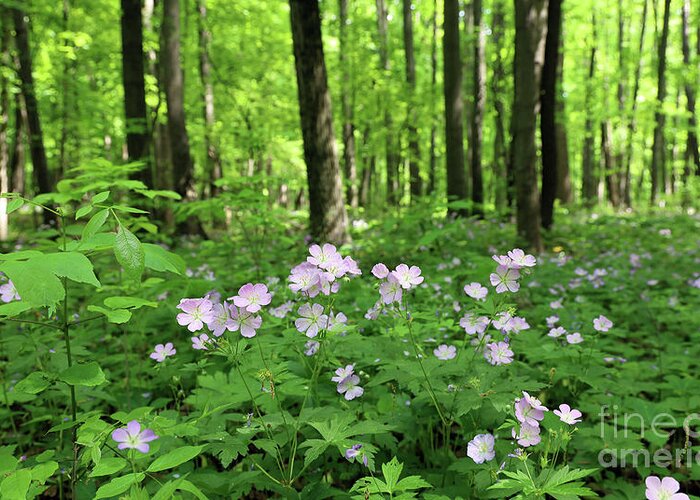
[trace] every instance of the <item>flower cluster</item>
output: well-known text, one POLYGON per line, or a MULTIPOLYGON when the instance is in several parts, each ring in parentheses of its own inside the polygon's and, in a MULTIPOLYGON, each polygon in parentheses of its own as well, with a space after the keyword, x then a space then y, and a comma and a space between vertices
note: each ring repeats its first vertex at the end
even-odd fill
MULTIPOLYGON (((382 263, 378 263, 372 269, 372 274, 378 279, 383 280, 379 286, 379 290, 381 297, 381 303, 388 305, 394 303, 400 303, 403 297, 404 290, 409 290, 423 283, 424 278, 421 274, 421 269, 417 266, 409 266, 403 263, 398 265, 393 271, 389 271, 386 265, 382 263)), ((379 303, 375 307, 379 308, 379 303)))
POLYGON ((496 293, 513 292, 517 292, 520 287, 518 280, 521 275, 520 269, 529 268, 536 266, 536 260, 534 256, 526 254, 523 250, 517 248, 508 252, 507 255, 493 255, 492 258, 498 264, 495 272, 490 275, 490 279, 491 285, 495 287, 496 293))
POLYGON ((289 287, 292 291, 301 293, 307 297, 312 298, 320 294, 329 295, 338 291, 340 286, 339 279, 345 277, 350 277, 360 275, 361 271, 355 261, 349 256, 343 257, 333 245, 327 243, 322 246, 312 245, 309 249, 310 256, 308 256, 306 261, 293 268, 289 277, 290 283, 289 287))
POLYGON ((15 300, 19 301, 21 298, 16 289, 12 281, 8 279, 7 283, 0 285, 0 299, 3 303, 7 303, 11 302, 15 300))
POLYGON ((360 381, 359 376, 354 373, 354 365, 350 364, 343 368, 339 368, 335 371, 335 375, 331 379, 332 381, 337 383, 337 392, 340 394, 344 394, 346 400, 352 400, 363 395, 364 389, 358 385, 360 381))

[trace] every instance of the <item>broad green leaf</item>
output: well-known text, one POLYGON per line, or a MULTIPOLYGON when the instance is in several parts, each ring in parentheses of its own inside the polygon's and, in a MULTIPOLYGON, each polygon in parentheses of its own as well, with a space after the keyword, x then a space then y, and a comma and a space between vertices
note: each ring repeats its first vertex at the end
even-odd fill
POLYGON ((17 210, 23 206, 25 202, 23 198, 15 198, 10 201, 7 206, 6 211, 8 215, 17 210))
POLYGON ((53 306, 63 299, 65 295, 64 289, 60 279, 56 276, 48 266, 39 264, 35 265, 35 260, 38 264, 39 259, 33 259, 26 261, 12 261, 3 263, 0 267, 0 271, 4 272, 12 281, 23 302, 34 307, 49 307, 53 306))
POLYGON ((129 310, 123 309, 107 309, 99 306, 93 305, 89 305, 87 308, 88 311, 95 312, 105 315, 107 319, 110 323, 118 324, 122 324, 127 322, 132 318, 132 314, 129 310))
POLYGON ((77 210, 75 217, 76 221, 77 220, 89 214, 93 209, 94 208, 90 205, 86 205, 77 210))
POLYGON ((44 484, 54 473, 58 468, 58 463, 54 461, 49 461, 34 466, 31 472, 32 476, 32 480, 39 482, 40 484, 44 484))
POLYGON ((119 296, 109 297, 104 300, 105 305, 113 309, 138 309, 142 307, 148 307, 157 308, 158 303, 137 297, 119 296))
POLYGON ((196 497, 201 500, 208 500, 208 497, 198 488, 192 483, 184 478, 180 478, 169 482, 162 486, 158 492, 152 497, 152 500, 168 500, 173 498, 173 493, 177 490, 186 491, 193 494, 196 497))
POLYGON ((31 394, 37 394, 45 390, 51 383, 51 382, 46 374, 42 372, 33 372, 15 385, 15 391, 31 394))
POLYGON ((28 310, 33 306, 26 301, 19 300, 21 301, 15 301, 5 304, 0 305, 0 318, 4 317, 8 318, 13 317, 24 312, 28 310))
POLYGON ((90 238, 96 234, 102 227, 105 223, 110 213, 108 209, 102 209, 94 214, 84 227, 81 238, 82 240, 86 240, 90 238))
POLYGON ((25 500, 30 484, 31 484, 32 474, 29 469, 22 469, 12 473, 3 480, 0 484, 0 497, 4 500, 25 500))
POLYGON ((115 238, 114 251, 116 259, 123 268, 127 276, 132 279, 140 282, 141 276, 144 270, 145 262, 144 248, 136 236, 123 226, 119 226, 119 229, 115 238))
POLYGON ((110 192, 111 191, 105 191, 97 194, 92 198, 91 203, 94 204, 102 203, 102 202, 106 201, 109 196, 110 192))
POLYGON ((156 472, 176 467, 192 459, 200 454, 204 447, 205 446, 184 446, 171 451, 164 455, 159 457, 151 463, 147 470, 149 472, 156 472))
POLYGON ((397 491, 406 491, 418 489, 423 488, 430 488, 433 486, 419 476, 413 475, 415 476, 409 476, 400 480, 395 487, 397 491))
POLYGON ((319 439, 310 439, 305 441, 299 445, 300 448, 309 447, 304 456, 304 466, 308 465, 321 456, 325 452, 328 447, 330 443, 326 441, 319 439))
POLYGON ((145 253, 145 266, 152 270, 164 272, 169 271, 181 275, 185 274, 186 264, 183 259, 179 256, 162 248, 161 246, 153 244, 143 244, 143 248, 145 253))
POLYGON ((62 381, 70 385, 92 386, 96 386, 104 383, 106 379, 104 373, 100 367, 96 362, 89 362, 84 364, 76 364, 71 367, 66 369, 60 373, 59 378, 62 381))
POLYGON ((102 286, 97 279, 93 271, 93 266, 89 259, 81 253, 75 252, 59 252, 44 255, 44 261, 52 270, 57 276, 64 277, 76 282, 90 284, 96 287, 102 286))
POLYGON ((399 462, 397 458, 393 457, 391 461, 387 463, 382 464, 382 472, 386 483, 389 490, 393 492, 399 480, 403 468, 403 464, 399 462))
POLYGON ((105 458, 102 458, 99 463, 92 471, 89 475, 89 477, 98 477, 102 476, 111 475, 121 470, 127 466, 127 462, 123 458, 117 457, 109 457, 105 458))
POLYGON ((145 475, 144 473, 131 473, 112 480, 99 488, 96 493, 95 499, 110 498, 121 494, 128 490, 133 484, 138 484, 144 479, 145 475))

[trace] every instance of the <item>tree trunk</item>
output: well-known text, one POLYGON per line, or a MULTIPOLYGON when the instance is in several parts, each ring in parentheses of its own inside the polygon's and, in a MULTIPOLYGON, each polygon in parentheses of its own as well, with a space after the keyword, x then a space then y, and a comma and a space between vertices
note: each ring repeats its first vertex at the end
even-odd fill
POLYGON ((620 205, 617 177, 615 170, 615 166, 612 155, 610 142, 611 130, 610 122, 605 120, 600 123, 601 139, 601 149, 602 169, 605 174, 605 185, 608 199, 613 207, 616 208, 620 205))
POLYGON ((492 91, 495 114, 494 115, 495 127, 494 144, 493 142, 494 168, 495 206, 498 211, 505 211, 507 207, 507 191, 508 187, 506 166, 507 158, 505 127, 506 121, 503 84, 506 74, 501 55, 503 45, 505 24, 504 19, 504 0, 497 0, 493 8, 492 31, 492 40, 494 57, 492 83, 492 91))
POLYGON ((403 27, 404 43, 406 66, 406 79, 409 97, 408 100, 408 113, 407 120, 408 138, 410 187, 411 199, 412 201, 422 194, 422 181, 420 175, 420 153, 418 139, 418 133, 416 125, 418 119, 416 111, 417 110, 416 93, 416 69, 414 53, 412 0, 403 0, 403 27))
MULTIPOLYGON (((179 0, 164 0, 163 9, 162 36, 161 63, 163 70, 165 93, 167 104, 168 128, 173 167, 174 187, 176 192, 185 200, 190 201, 196 199, 196 194, 194 178, 194 165, 190 152, 184 106, 184 83, 180 60, 180 17, 179 0)), ((195 217, 189 217, 187 221, 179 226, 179 230, 188 234, 198 234, 202 232, 198 222, 195 217)))
MULTIPOLYGON (((696 87, 690 77, 693 73, 691 70, 691 62, 689 36, 690 0, 684 0, 682 12, 682 45, 683 61, 685 68, 684 74, 685 76, 684 88, 686 96, 686 108, 688 115, 688 129, 685 156, 684 178, 687 178, 691 170, 690 162, 694 165, 693 170, 700 176, 700 153, 698 144, 697 127, 697 120, 695 106, 696 101, 695 90, 696 87)), ((699 51, 700 53, 700 37, 697 42, 699 51)))
POLYGON ((471 141, 470 145, 471 153, 471 171, 473 208, 472 213, 480 217, 483 216, 484 195, 483 190, 482 163, 483 121, 486 93, 486 66, 484 54, 485 50, 485 31, 482 21, 482 0, 472 0, 474 35, 472 70, 474 97, 471 120, 471 141))
POLYGON ((199 56, 199 70, 202 87, 204 130, 204 141, 206 157, 206 170, 208 175, 209 195, 214 197, 218 192, 217 181, 223 177, 222 166, 217 144, 215 126, 215 116, 214 93, 211 75, 211 66, 209 55, 211 40, 211 34, 207 26, 207 13, 206 0, 197 0, 197 9, 199 13, 198 22, 199 56))
POLYGON ((148 131, 147 110, 145 96, 144 59, 143 46, 143 27, 141 5, 141 0, 121 0, 121 11, 122 67, 122 79, 124 90, 124 102, 128 159, 130 162, 141 161, 145 163, 141 170, 134 175, 134 179, 142 181, 149 189, 153 187, 152 171, 149 159, 149 145, 150 139, 148 131))
MULTIPOLYGON (((383 94, 382 99, 382 105, 384 109, 384 121, 387 193, 387 202, 392 205, 399 203, 398 189, 399 191, 398 175, 399 162, 394 139, 393 122, 390 103, 390 95, 386 90, 382 90, 383 94)), ((379 51, 380 69, 385 80, 390 79, 390 70, 388 28, 388 12, 385 0, 376 0, 378 32, 379 36, 379 51)))
POLYGON ((571 202, 571 184, 569 162, 567 133, 563 89, 563 62, 564 56, 563 43, 564 37, 561 32, 559 38, 560 42, 558 62, 557 77, 558 86, 557 90, 556 113, 556 133, 557 155, 556 161, 557 165, 557 181, 556 198, 563 204, 567 204, 571 202))
MULTIPOLYGON (((10 192, 9 173, 9 147, 7 139, 7 135, 9 119, 9 99, 8 82, 4 71, 0 71, 0 193, 6 193, 10 192)), ((11 66, 10 47, 11 29, 8 24, 9 18, 4 9, 0 11, 2 25, 0 25, 0 64, 3 69, 11 66)), ((6 241, 8 237, 8 229, 7 198, 0 198, 0 241, 6 241)))
MULTIPOLYGON (((463 141, 463 116, 462 83, 462 65, 460 55, 459 28, 459 7, 458 0, 445 0, 444 9, 444 31, 443 54, 445 118, 447 184, 447 194, 448 202, 459 201, 466 201, 468 197, 465 171, 463 141)), ((468 214, 468 210, 464 207, 448 210, 451 215, 463 216, 468 214)))
MULTIPOLYGON (((19 61, 19 73, 26 110, 30 151, 35 180, 35 187, 38 194, 51 192, 52 188, 44 145, 42 129, 34 86, 32 67, 32 59, 29 40, 28 17, 21 9, 13 9, 15 32, 15 40, 19 61)), ((44 211, 43 220, 46 225, 55 222, 55 217, 49 211, 44 211)))
POLYGON ((633 152, 633 140, 636 130, 636 121, 637 99, 639 92, 643 53, 648 7, 648 0, 644 0, 644 5, 642 15, 638 50, 639 58, 635 70, 633 92, 631 98, 632 103, 630 113, 627 130, 627 140, 625 156, 625 160, 624 177, 622 189, 622 195, 626 207, 631 207, 631 192, 632 188, 631 175, 631 164, 633 152))
MULTIPOLYGON (((598 180, 595 172, 594 159, 594 143, 593 118, 591 113, 587 113, 584 128, 584 140, 582 156, 582 197, 585 205, 589 207, 594 205, 597 201, 598 191, 598 180)), ((593 34, 593 39, 590 54, 588 76, 586 83, 585 109, 590 109, 592 98, 593 78, 595 71, 597 44, 595 13, 592 18, 593 34)))
POLYGON ((343 200, 342 185, 334 139, 330 93, 327 86, 327 77, 323 51, 319 5, 318 0, 290 0, 291 20, 301 123, 303 137, 310 206, 310 224, 311 234, 315 241, 341 244, 348 240, 347 225, 347 216, 343 200))
POLYGON ((537 120, 537 107, 539 88, 537 73, 537 52, 546 34, 547 26, 546 22, 547 0, 514 0, 516 29, 515 38, 513 126, 513 153, 516 188, 517 224, 518 236, 524 240, 532 251, 539 252, 543 249, 540 233, 540 221, 539 196, 537 182, 536 153, 535 139, 537 120))
POLYGON ((654 140, 652 148, 651 177, 651 203, 655 203, 661 185, 661 189, 665 190, 664 180, 665 162, 666 153, 665 148, 664 128, 665 122, 665 114, 663 110, 663 105, 666 95, 666 77, 665 73, 666 65, 666 51, 668 39, 670 10, 670 0, 664 0, 664 12, 662 32, 658 47, 657 94, 655 117, 654 140))
POLYGON ((544 228, 548 229, 553 225, 554 205, 558 181, 557 156, 558 151, 556 121, 557 83, 557 76, 560 42, 561 18, 561 6, 562 0, 549 0, 547 18, 547 30, 545 46, 545 55, 540 88, 540 98, 541 102, 540 115, 540 123, 542 162, 541 202, 540 206, 541 222, 544 228))
MULTIPOLYGON (((434 105, 436 100, 437 86, 437 66, 438 62, 437 49, 437 15, 438 5, 437 0, 433 0, 433 6, 431 44, 431 104, 434 105)), ((427 190, 427 194, 432 194, 435 189, 436 180, 437 160, 435 151, 437 130, 435 116, 431 115, 430 147, 429 158, 429 177, 427 190)))
POLYGON ((10 189, 15 192, 25 196, 25 137, 27 125, 27 120, 26 111, 21 94, 17 93, 14 97, 15 116, 14 123, 14 134, 12 142, 12 148, 9 165, 10 189))
POLYGON ((353 120, 353 102, 351 76, 347 53, 349 49, 348 40, 348 0, 339 0, 340 20, 339 36, 340 42, 339 52, 340 56, 341 82, 341 97, 343 121, 343 159, 345 175, 347 204, 355 210, 358 206, 358 195, 355 140, 355 128, 353 120))

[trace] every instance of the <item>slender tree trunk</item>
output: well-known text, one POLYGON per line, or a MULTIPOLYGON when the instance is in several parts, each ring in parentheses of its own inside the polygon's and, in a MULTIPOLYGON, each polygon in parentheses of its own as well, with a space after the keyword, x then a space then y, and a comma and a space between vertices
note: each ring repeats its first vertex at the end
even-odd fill
MULTIPOLYGON (((432 27, 431 46, 431 104, 434 104, 437 99, 437 66, 438 62, 437 49, 437 16, 438 4, 437 0, 433 0, 433 13, 431 27, 432 27)), ((436 138, 437 132, 436 117, 431 115, 430 145, 429 158, 429 177, 427 191, 428 194, 432 194, 435 190, 437 166, 436 149, 436 138)))
MULTIPOLYGON (((8 82, 4 71, 0 71, 0 193, 6 193, 10 192, 9 162, 9 146, 7 138, 8 125, 9 121, 9 108, 10 104, 8 86, 8 82)), ((1 19, 0 32, 0 68, 3 69, 10 66, 11 59, 10 54, 11 30, 9 23, 9 17, 3 8, 0 12, 1 19)), ((7 208, 8 198, 0 198, 0 241, 6 241, 9 233, 7 208)))
POLYGON ((143 27, 141 5, 141 0, 121 0, 122 74, 122 79, 124 90, 124 102, 128 159, 130 162, 141 161, 145 163, 142 169, 134 175, 134 179, 142 181, 149 188, 153 188, 152 172, 149 155, 149 147, 150 139, 148 131, 147 110, 145 96, 144 58, 143 47, 143 27))
MULTIPOLYGON (((72 78, 71 71, 71 64, 67 55, 69 48, 69 40, 66 36, 63 41, 63 63, 61 79, 61 133, 59 141, 59 161, 58 178, 62 178, 67 170, 69 162, 67 152, 67 145, 69 134, 69 111, 70 101, 69 82, 72 78)), ((62 32, 69 32, 69 21, 70 5, 69 0, 63 0, 62 5, 62 32)))
POLYGON ((546 35, 547 26, 546 22, 547 0, 514 0, 516 29, 515 40, 515 59, 513 119, 514 125, 513 153, 516 184, 517 226, 518 235, 526 242, 531 250, 538 252, 543 249, 540 233, 540 220, 539 197, 537 182, 536 153, 535 139, 537 122, 537 106, 539 90, 539 83, 537 75, 537 57, 538 49, 546 35))
POLYGON ((14 133, 9 165, 10 189, 15 192, 25 196, 25 138, 27 126, 27 120, 26 111, 21 94, 17 93, 14 97, 15 118, 14 119, 14 133))
MULTIPOLYGON (((43 136, 37 101, 35 92, 32 65, 32 59, 29 40, 28 17, 21 9, 13 9, 15 32, 15 40, 19 61, 19 73, 26 110, 30 151, 35 179, 35 188, 38 193, 47 193, 52 191, 52 186, 48 169, 47 159, 43 140, 43 136)), ((56 220, 50 212, 44 210, 43 219, 45 224, 50 224, 56 220)))
POLYGON ((217 144, 215 126, 215 115, 214 92, 211 74, 211 66, 209 55, 211 40, 211 34, 207 26, 207 11, 206 0, 197 0, 197 9, 199 13, 198 22, 199 56, 199 70, 202 87, 204 130, 204 140, 209 188, 209 195, 214 196, 219 192, 215 182, 222 178, 222 166, 217 144))
POLYGON ((641 22, 640 35, 638 49, 639 58, 635 70, 633 92, 631 98, 631 107, 627 130, 627 140, 625 158, 624 178, 622 191, 622 195, 626 207, 631 207, 631 192, 632 188, 631 173, 631 165, 633 153, 633 140, 636 130, 636 121, 637 99, 639 91, 642 65, 644 44, 648 7, 648 0, 643 0, 644 4, 641 22))
POLYGON ((408 133, 409 167, 411 200, 413 200, 422 194, 422 181, 420 175, 420 154, 418 138, 418 133, 416 125, 418 119, 416 111, 417 107, 416 96, 416 67, 414 53, 412 0, 403 0, 403 25, 404 43, 406 66, 406 80, 409 94, 407 124, 408 133))
POLYGON ((355 126, 353 122, 353 105, 350 68, 347 55, 349 49, 348 40, 348 0, 339 0, 340 20, 339 36, 340 42, 341 94, 341 98, 343 121, 343 159, 345 175, 347 204, 354 209, 358 207, 358 195, 355 140, 355 126))
POLYGON ((542 226, 547 229, 552 227, 557 185, 557 157, 558 149, 556 127, 557 76, 560 42, 561 18, 561 6, 562 0, 548 0, 547 29, 545 48, 545 55, 540 88, 540 98, 541 102, 540 115, 540 128, 542 147, 542 177, 540 211, 542 226))
MULTIPOLYGON (((386 160, 387 200, 389 204, 397 204, 399 200, 398 190, 399 191, 398 175, 399 161, 394 140, 393 119, 389 97, 389 93, 383 89, 382 104, 384 111, 385 155, 386 160)), ((385 0, 376 0, 378 30, 379 38, 379 50, 380 68, 386 80, 390 79, 390 69, 388 27, 388 12, 385 0)))
MULTIPOLYGON (((465 170, 463 140, 463 102, 461 94, 462 90, 462 65, 460 55, 459 26, 459 7, 458 0, 445 0, 444 9, 444 31, 443 54, 446 146, 447 190, 448 201, 466 201, 468 196, 465 170)), ((466 208, 449 209, 451 215, 463 216, 469 214, 466 208)))
POLYGON ((471 120, 471 141, 470 145, 471 151, 471 172, 473 209, 472 213, 480 217, 483 216, 484 193, 483 187, 482 164, 483 120, 486 95, 486 65, 484 53, 485 49, 485 32, 482 20, 482 0, 472 0, 474 36, 472 70, 474 97, 471 120))
POLYGON ((613 158, 610 138, 611 134, 611 126, 609 120, 605 120, 600 123, 601 139, 601 147, 602 169, 605 174, 605 185, 608 199, 613 207, 617 208, 620 204, 617 179, 613 158))
POLYGON ((563 87, 563 63, 564 55, 563 44, 564 36, 560 33, 560 44, 558 61, 557 78, 556 122, 557 166, 557 179, 556 198, 563 204, 567 204, 571 202, 571 184, 569 163, 567 130, 566 126, 565 101, 563 87))
MULTIPOLYGON (((582 156, 582 197, 585 205, 591 207, 597 202, 598 190, 598 180, 595 172, 594 159, 594 144, 595 138, 593 128, 593 118, 591 113, 587 113, 584 128, 584 140, 582 156)), ((593 34, 593 39, 590 51, 588 78, 586 84, 585 109, 590 109, 590 105, 592 100, 593 84, 592 80, 595 72, 597 44, 597 38, 596 19, 594 14, 592 18, 593 34)))
POLYGON ((670 10, 670 0, 664 0, 664 11, 662 33, 658 48, 658 63, 657 76, 658 80, 655 118, 654 139, 652 150, 651 175, 651 202, 655 203, 660 187, 665 190, 664 181, 665 159, 666 155, 664 134, 665 116, 663 109, 663 104, 667 93, 666 86, 666 51, 668 39, 670 10))
MULTIPOLYGON (((686 167, 684 169, 684 178, 687 178, 691 170, 690 163, 693 163, 695 172, 700 176, 700 153, 698 144, 697 127, 697 119, 695 107, 696 101, 695 89, 697 88, 689 75, 692 75, 689 37, 690 37, 689 23, 690 15, 690 0, 684 0, 682 12, 682 43, 683 63, 685 67, 684 73, 685 77, 684 88, 686 96, 686 108, 688 115, 688 129, 685 156, 686 167)), ((698 52, 700 55, 700 29, 698 29, 698 52)))
MULTIPOLYGON (((476 94, 476 90, 473 86, 473 77, 475 61, 472 57, 462 57, 462 64, 463 84, 462 88, 464 133, 466 137, 464 149, 465 167, 467 170, 467 191, 469 194, 470 189, 472 146, 473 142, 472 133, 472 116, 476 94)), ((473 47, 476 42, 475 33, 473 9, 474 0, 460 0, 461 8, 460 13, 462 21, 463 35, 460 39, 460 54, 468 54, 473 55, 473 47)))
POLYGON ((327 77, 323 51, 319 5, 318 0, 290 0, 291 20, 300 112, 310 203, 310 226, 312 237, 317 241, 341 244, 348 240, 347 225, 347 216, 343 200, 342 185, 334 139, 330 93, 327 86, 327 77))
MULTIPOLYGON (((162 35, 161 64, 163 69, 165 93, 167 104, 168 130, 173 167, 174 187, 176 192, 185 200, 196 200, 196 195, 194 175, 194 166, 190 151, 184 106, 184 81, 180 61, 180 17, 179 0, 164 0, 163 9, 162 35)), ((197 234, 202 232, 201 227, 195 217, 189 217, 185 223, 180 225, 179 230, 190 234, 197 234)))
POLYGON ((494 107, 495 112, 494 117, 495 132, 493 145, 494 167, 495 206, 498 211, 504 211, 507 207, 507 192, 508 186, 506 164, 508 155, 506 145, 505 125, 506 121, 503 84, 506 75, 501 53, 503 45, 505 25, 504 18, 504 0, 496 0, 493 8, 492 31, 492 40, 494 56, 493 71, 491 82, 494 107))

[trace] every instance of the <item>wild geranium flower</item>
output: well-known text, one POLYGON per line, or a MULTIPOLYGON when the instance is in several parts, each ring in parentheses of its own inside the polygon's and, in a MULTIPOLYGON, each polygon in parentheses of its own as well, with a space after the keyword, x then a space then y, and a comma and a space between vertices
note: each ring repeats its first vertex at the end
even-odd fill
POLYGON ((299 308, 298 313, 301 317, 295 320, 295 325, 298 331, 307 335, 305 336, 312 338, 317 336, 320 330, 327 327, 328 317, 324 312, 324 307, 318 303, 310 304, 306 303, 299 308))
POLYGON ((567 404, 560 404, 559 409, 557 410, 553 410, 553 414, 557 415, 561 421, 570 425, 574 425, 581 422, 582 413, 578 409, 573 409, 567 404))
POLYGON ((12 281, 8 279, 8 282, 0 286, 0 300, 5 303, 8 303, 14 300, 22 300, 16 289, 12 281))
POLYGON ((553 338, 557 338, 561 336, 566 334, 568 332, 562 327, 556 327, 549 330, 548 336, 552 337, 553 338))
POLYGON ((492 255, 492 259, 500 266, 509 267, 511 267, 512 263, 512 260, 506 255, 492 255))
POLYGON ((237 307, 245 309, 247 312, 254 313, 259 312, 262 306, 270 304, 272 297, 265 284, 257 284, 247 283, 240 288, 237 295, 232 298, 233 302, 237 307))
POLYGON ((194 332, 201 330, 205 323, 209 323, 213 318, 213 305, 210 300, 202 298, 186 298, 181 300, 176 307, 184 312, 177 315, 178 324, 182 326, 187 326, 189 331, 194 332))
POLYGON ((176 354, 176 350, 171 342, 169 342, 164 345, 162 344, 157 344, 154 348, 154 352, 151 353, 149 357, 160 363, 164 361, 167 357, 172 356, 176 354))
POLYGON ((450 345, 442 344, 437 348, 433 351, 435 356, 439 359, 444 361, 454 359, 456 356, 456 347, 450 345))
POLYGON ((507 342, 502 341, 500 342, 486 344, 484 354, 484 356, 489 363, 495 366, 498 365, 510 364, 513 360, 514 353, 510 348, 507 342))
POLYGON ((480 464, 493 460, 495 457, 494 444, 495 446, 495 437, 491 434, 478 434, 468 443, 467 450, 467 454, 475 463, 480 464))
POLYGON ((221 336, 226 330, 233 331, 234 326, 227 307, 224 304, 218 303, 213 306, 212 313, 212 320, 207 323, 207 326, 212 333, 217 337, 221 336))
POLYGON ((574 333, 566 335, 566 340, 568 344, 578 344, 583 342, 584 340, 582 336, 579 332, 574 332, 574 333))
POLYGON ((292 301, 287 301, 275 308, 271 308, 269 311, 271 315, 280 319, 285 317, 292 309, 294 305, 292 301))
POLYGON ((540 430, 539 425, 531 425, 527 423, 521 423, 520 427, 520 431, 517 437, 517 441, 520 446, 527 447, 533 446, 539 444, 541 441, 540 430))
POLYGON ((373 266, 371 272, 375 277, 379 279, 383 279, 387 277, 388 276, 390 272, 386 265, 382 263, 378 263, 373 266))
POLYGON ((380 284, 379 290, 383 304, 390 304, 396 302, 400 302, 402 298, 403 289, 398 280, 393 274, 389 274, 387 280, 380 284))
POLYGON ((208 346, 210 339, 207 334, 202 334, 198 337, 191 337, 192 345, 193 349, 198 350, 208 350, 208 346))
POLYGON ((520 272, 516 269, 510 268, 505 266, 499 265, 494 273, 490 274, 490 282, 495 288, 497 293, 503 293, 507 291, 516 292, 519 290, 520 286, 517 280, 520 276, 520 272))
POLYGON ((513 319, 511 315, 507 312, 500 312, 493 321, 493 326, 498 330, 503 332, 507 332, 510 328, 510 323, 513 319))
POLYGON ((362 461, 365 466, 368 466, 368 458, 362 449, 363 445, 361 444, 355 444, 345 451, 345 457, 352 463, 358 456, 362 456, 362 461))
POLYGON ((593 322, 594 329, 600 332, 607 332, 613 326, 613 322, 601 314, 599 317, 594 319, 593 322))
POLYGON ((508 252, 508 256, 511 260, 511 264, 520 267, 534 267, 536 264, 536 259, 534 256, 526 254, 522 249, 516 248, 508 252))
POLYGON ((239 308, 232 304, 233 305, 229 305, 229 310, 231 317, 231 324, 232 326, 231 331, 239 331, 242 336, 247 338, 251 338, 255 336, 262 323, 262 318, 259 316, 255 316, 249 312, 239 308))
POLYGON ((320 289, 319 287, 320 273, 319 269, 314 265, 308 262, 304 262, 292 269, 289 278, 290 283, 289 287, 292 291, 297 292, 307 293, 309 297, 314 297, 319 293, 320 289))
POLYGON ((337 390, 338 393, 343 394, 346 400, 352 400, 363 395, 364 389, 358 385, 360 381, 360 379, 357 375, 353 374, 343 379, 338 385, 337 390))
POLYGON ((343 257, 343 263, 347 274, 357 276, 363 274, 359 267, 356 261, 349 256, 343 257))
POLYGON ((666 477, 662 479, 656 476, 650 476, 645 479, 646 490, 645 495, 647 500, 689 500, 689 496, 682 493, 678 493, 680 486, 678 481, 671 477, 666 477))
POLYGON ((524 318, 516 316, 512 318, 508 324, 508 329, 504 331, 513 334, 517 334, 524 330, 530 329, 530 326, 524 318))
POLYGON ((548 316, 546 319, 547 327, 552 328, 553 328, 555 324, 560 320, 559 316, 555 315, 551 316, 548 316))
POLYGON ((354 365, 350 364, 343 367, 339 368, 335 370, 335 376, 330 379, 334 382, 340 383, 340 382, 354 373, 354 365))
POLYGON ((317 266, 322 269, 325 269, 333 259, 341 257, 340 256, 335 246, 331 244, 326 243, 322 247, 316 244, 312 245, 309 249, 310 256, 307 258, 307 262, 317 266))
POLYGON ((486 316, 477 316, 472 313, 466 313, 460 320, 459 324, 465 331, 468 335, 483 334, 488 326, 490 321, 486 316))
POLYGON ((488 289, 477 282, 473 282, 465 286, 464 289, 465 294, 472 298, 477 300, 481 300, 485 298, 488 293, 488 289))
POLYGON ((421 269, 417 266, 411 266, 410 268, 405 264, 399 264, 392 273, 403 289, 409 289, 422 283, 424 279, 421 275, 421 269))
POLYGON ((560 309, 563 307, 561 298, 558 300, 550 302, 550 308, 555 309, 560 309))
POLYGON ((516 418, 519 422, 528 424, 534 426, 539 426, 539 422, 544 418, 544 412, 548 410, 535 398, 532 398, 527 392, 523 391, 523 398, 517 398, 514 405, 516 418), (537 404, 535 407, 530 401, 537 404))
POLYGON ((319 348, 320 348, 320 343, 316 341, 310 340, 312 341, 307 341, 305 344, 305 349, 304 354, 307 356, 313 356, 317 353, 319 348))
POLYGON ((151 429, 145 429, 141 430, 141 425, 137 420, 131 420, 125 427, 114 430, 112 434, 112 439, 118 443, 119 450, 128 449, 135 449, 142 453, 147 453, 151 447, 148 443, 159 438, 151 429))

